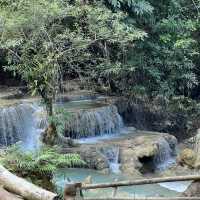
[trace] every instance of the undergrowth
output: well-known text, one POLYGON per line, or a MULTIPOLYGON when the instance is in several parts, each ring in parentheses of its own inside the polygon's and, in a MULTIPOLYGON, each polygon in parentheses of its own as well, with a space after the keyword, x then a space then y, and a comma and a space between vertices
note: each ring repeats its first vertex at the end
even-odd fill
POLYGON ((52 183, 53 175, 59 168, 66 167, 72 168, 73 167, 80 167, 85 165, 85 162, 81 160, 80 156, 77 154, 63 154, 59 153, 58 149, 54 147, 55 148, 44 146, 39 150, 32 152, 25 152, 21 149, 19 145, 14 145, 9 147, 1 153, 0 159, 0 163, 12 172, 24 178, 28 179, 34 183, 43 187, 47 189, 54 190, 54 184, 52 183))

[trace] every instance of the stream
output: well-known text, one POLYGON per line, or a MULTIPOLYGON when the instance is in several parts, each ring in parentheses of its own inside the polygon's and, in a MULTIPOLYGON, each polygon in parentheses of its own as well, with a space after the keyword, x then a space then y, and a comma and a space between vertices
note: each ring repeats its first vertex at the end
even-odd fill
MULTIPOLYGON (((106 102, 104 97, 93 99, 87 99, 64 102, 57 102, 56 106, 63 108, 68 111, 74 113, 74 117, 67 122, 67 129, 68 131, 65 136, 72 136, 81 143, 88 144, 94 144, 100 141, 123 137, 126 135, 134 133, 134 127, 126 127, 123 122, 122 118, 119 114, 116 107, 114 105, 110 105, 106 102)), ((0 108, 0 142, 1 146, 6 146, 22 140, 22 148, 27 151, 34 150, 35 148, 39 148, 39 138, 40 134, 44 129, 46 125, 44 111, 35 101, 36 100, 20 100, 20 103, 7 106, 5 102, 0 108)), ((92 176, 93 183, 110 182, 123 180, 127 180, 130 178, 120 173, 120 165, 118 160, 119 150, 117 149, 112 152, 107 152, 111 172, 108 174, 101 173, 95 170, 85 169, 61 169, 56 172, 54 180, 58 188, 63 188, 65 184, 70 180, 74 182, 82 181, 89 176, 92 176)), ((142 197, 159 196, 176 196, 187 188, 189 182, 184 182, 182 183, 173 183, 155 184, 142 186, 126 187, 120 188, 118 192, 120 196, 142 197)), ((164 142, 161 142, 159 157, 158 155, 155 161, 159 170, 163 170, 165 169, 175 162, 175 157, 171 157, 171 151, 168 143, 164 142)), ((103 190, 86 191, 85 196, 94 196, 100 194, 106 196, 110 196, 112 189, 107 189, 103 190)))

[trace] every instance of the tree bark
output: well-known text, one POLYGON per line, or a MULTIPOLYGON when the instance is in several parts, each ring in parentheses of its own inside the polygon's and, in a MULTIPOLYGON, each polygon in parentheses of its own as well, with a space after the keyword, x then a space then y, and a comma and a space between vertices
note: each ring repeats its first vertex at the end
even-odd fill
MULTIPOLYGON (((0 184, 8 191, 17 195, 18 195, 27 200, 55 200, 57 196, 57 194, 52 193, 37 186, 11 173, 6 169, 2 166, 0 166, 0 184)), ((1 199, 4 200, 6 199, 1 199)), ((11 200, 13 199, 8 199, 11 200)))

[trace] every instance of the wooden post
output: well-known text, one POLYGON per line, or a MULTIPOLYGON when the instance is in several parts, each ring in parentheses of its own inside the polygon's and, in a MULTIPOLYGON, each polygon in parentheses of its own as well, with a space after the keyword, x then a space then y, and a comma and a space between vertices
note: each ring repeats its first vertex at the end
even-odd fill
POLYGON ((80 191, 82 184, 83 183, 73 183, 71 184, 66 184, 64 191, 64 200, 75 200, 80 199, 80 191))
POLYGON ((116 197, 117 193, 118 187, 115 187, 113 191, 112 196, 113 198, 116 197))

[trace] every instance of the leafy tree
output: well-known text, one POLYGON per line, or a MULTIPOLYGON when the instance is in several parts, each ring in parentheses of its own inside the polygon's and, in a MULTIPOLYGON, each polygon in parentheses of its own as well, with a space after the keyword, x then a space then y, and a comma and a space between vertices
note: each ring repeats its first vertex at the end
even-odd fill
MULTIPOLYGON (((123 52, 132 43, 136 40, 143 39, 146 33, 133 26, 130 28, 126 22, 126 16, 123 12, 114 13, 101 3, 85 3, 81 1, 60 1, 56 0, 52 1, 45 0, 45 1, 38 0, 34 1, 22 1, 16 0, 8 4, 2 0, 2 9, 3 29, 1 33, 2 37, 2 47, 8 50, 8 65, 4 68, 19 75, 27 83, 33 94, 39 94, 45 103, 48 116, 52 117, 54 114, 53 103, 57 94, 61 88, 62 79, 64 73, 75 73, 78 77, 91 75, 91 71, 95 70, 94 66, 109 62, 115 55, 110 55, 110 50, 116 46, 117 50, 123 52)), ((56 132, 55 124, 51 123, 52 129, 56 132)))
POLYGON ((128 22, 131 26, 135 26, 143 30, 147 33, 147 37, 142 40, 136 42, 134 46, 125 52, 123 64, 104 66, 104 70, 98 75, 115 81, 116 86, 120 92, 133 93, 137 90, 133 89, 139 87, 147 93, 151 98, 161 94, 170 98, 175 95, 183 95, 189 97, 191 97, 194 90, 198 87, 199 83, 197 70, 199 57, 199 39, 198 35, 199 21, 198 8, 199 10, 199 1, 188 1, 182 0, 177 2, 173 0, 163 1, 158 2, 154 0, 136 1, 129 0, 125 1, 117 0, 108 0, 107 3, 117 12, 121 11, 129 13, 128 22))

